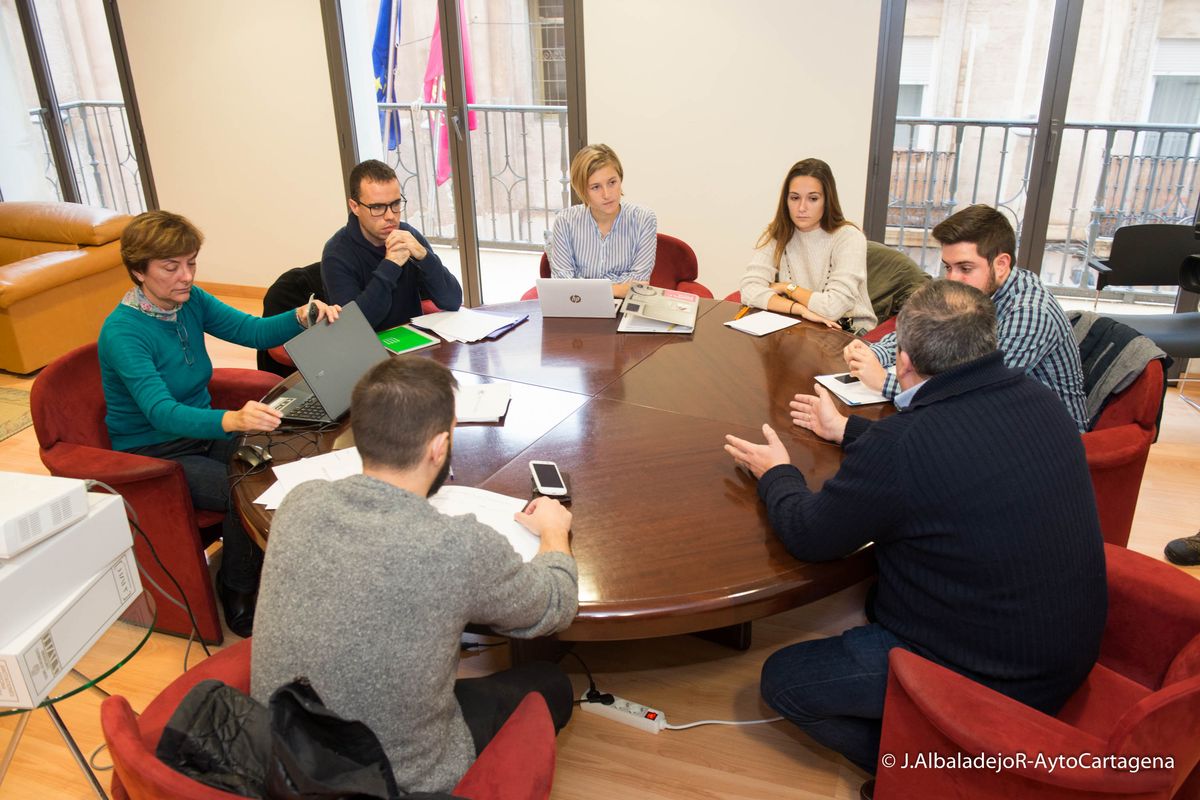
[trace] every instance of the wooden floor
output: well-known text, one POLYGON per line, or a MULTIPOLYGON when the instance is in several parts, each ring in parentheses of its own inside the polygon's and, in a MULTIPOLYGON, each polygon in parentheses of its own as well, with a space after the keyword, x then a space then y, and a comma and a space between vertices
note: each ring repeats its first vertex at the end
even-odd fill
MULTIPOLYGON (((822 750, 784 722, 742 727, 710 726, 651 735, 580 711, 559 738, 554 800, 645 798, 856 798, 864 774, 839 757, 822 750)), ((580 644, 575 650, 593 671, 601 689, 663 710, 672 725, 703 719, 757 719, 772 715, 758 698, 758 675, 763 660, 779 647, 802 640, 836 634, 862 621, 862 585, 810 606, 754 623, 754 646, 741 653, 688 636, 636 642, 580 644)), ((1172 389, 1167 396, 1160 440, 1152 447, 1129 548, 1160 559, 1166 541, 1195 533, 1200 524, 1200 412, 1189 408, 1172 389)), ((0 794, 6 800, 94 797, 46 714, 34 713, 0 794)), ((156 633, 139 654, 103 683, 108 691, 126 696, 138 711, 182 669, 184 640, 156 633)), ((86 755, 103 744, 98 718, 101 695, 90 690, 59 704, 60 712, 86 755)), ((43 473, 32 428, 0 443, 0 470, 43 473)), ((211 339, 208 346, 217 366, 253 366, 253 353, 211 339)), ((463 660, 464 675, 487 672, 507 665, 506 647, 499 647, 463 660)), ((580 692, 588 685, 577 662, 569 656, 563 662, 580 692)), ((0 385, 29 389, 31 379, 0 373, 0 385)), ((0 753, 7 743, 15 721, 0 717, 0 753)), ((112 655, 94 651, 80 667, 85 671, 112 655)), ((259 301, 226 298, 251 313, 260 311, 259 301)), ((108 764, 107 753, 99 752, 95 763, 108 764)), ((190 664, 203 655, 193 648, 190 664)), ((101 782, 107 787, 109 779, 102 771, 101 782)), ((1187 570, 1200 578, 1200 568, 1187 570)))

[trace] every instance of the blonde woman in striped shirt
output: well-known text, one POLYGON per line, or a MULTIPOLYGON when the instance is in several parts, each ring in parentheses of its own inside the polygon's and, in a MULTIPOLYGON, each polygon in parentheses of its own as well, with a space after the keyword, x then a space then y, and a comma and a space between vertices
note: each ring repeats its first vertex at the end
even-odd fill
POLYGON ((631 282, 647 282, 654 268, 657 239, 657 221, 654 211, 622 201, 623 168, 615 152, 605 144, 584 146, 573 159, 571 166, 571 183, 576 194, 585 204, 569 207, 558 214, 548 238, 547 251, 552 277, 609 279, 613 281, 613 297, 625 297, 631 282))

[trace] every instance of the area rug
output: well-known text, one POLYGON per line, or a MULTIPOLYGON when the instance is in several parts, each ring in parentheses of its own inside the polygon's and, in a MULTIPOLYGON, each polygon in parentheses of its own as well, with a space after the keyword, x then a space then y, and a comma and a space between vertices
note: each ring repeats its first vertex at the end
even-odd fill
POLYGON ((23 390, 10 388, 0 388, 0 442, 31 425, 30 404, 29 392, 23 390))

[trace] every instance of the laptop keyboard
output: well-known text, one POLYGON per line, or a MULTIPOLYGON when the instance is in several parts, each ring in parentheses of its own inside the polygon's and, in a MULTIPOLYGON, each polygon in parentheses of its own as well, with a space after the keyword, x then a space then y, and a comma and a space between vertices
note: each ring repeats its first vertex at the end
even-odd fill
POLYGON ((282 397, 271 404, 272 408, 285 412, 286 418, 314 421, 322 421, 327 420, 328 416, 318 399, 315 395, 308 398, 301 404, 295 405, 293 397, 282 397))

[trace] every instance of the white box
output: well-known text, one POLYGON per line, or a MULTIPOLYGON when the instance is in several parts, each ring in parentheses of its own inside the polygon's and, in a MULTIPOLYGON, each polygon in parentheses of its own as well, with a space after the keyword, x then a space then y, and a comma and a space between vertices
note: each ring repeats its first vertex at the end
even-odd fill
POLYGON ((0 707, 33 708, 48 696, 62 678, 133 602, 142 590, 132 549, 129 549, 60 604, 16 637, 0 645, 0 707))
POLYGON ((9 558, 85 516, 88 511, 85 484, 82 480, 18 473, 0 473, 0 558, 9 558))
POLYGON ((132 538, 122 499, 114 494, 88 493, 85 498, 90 511, 86 518, 10 559, 0 559, 0 643, 13 638, 74 593, 133 544, 132 538))

